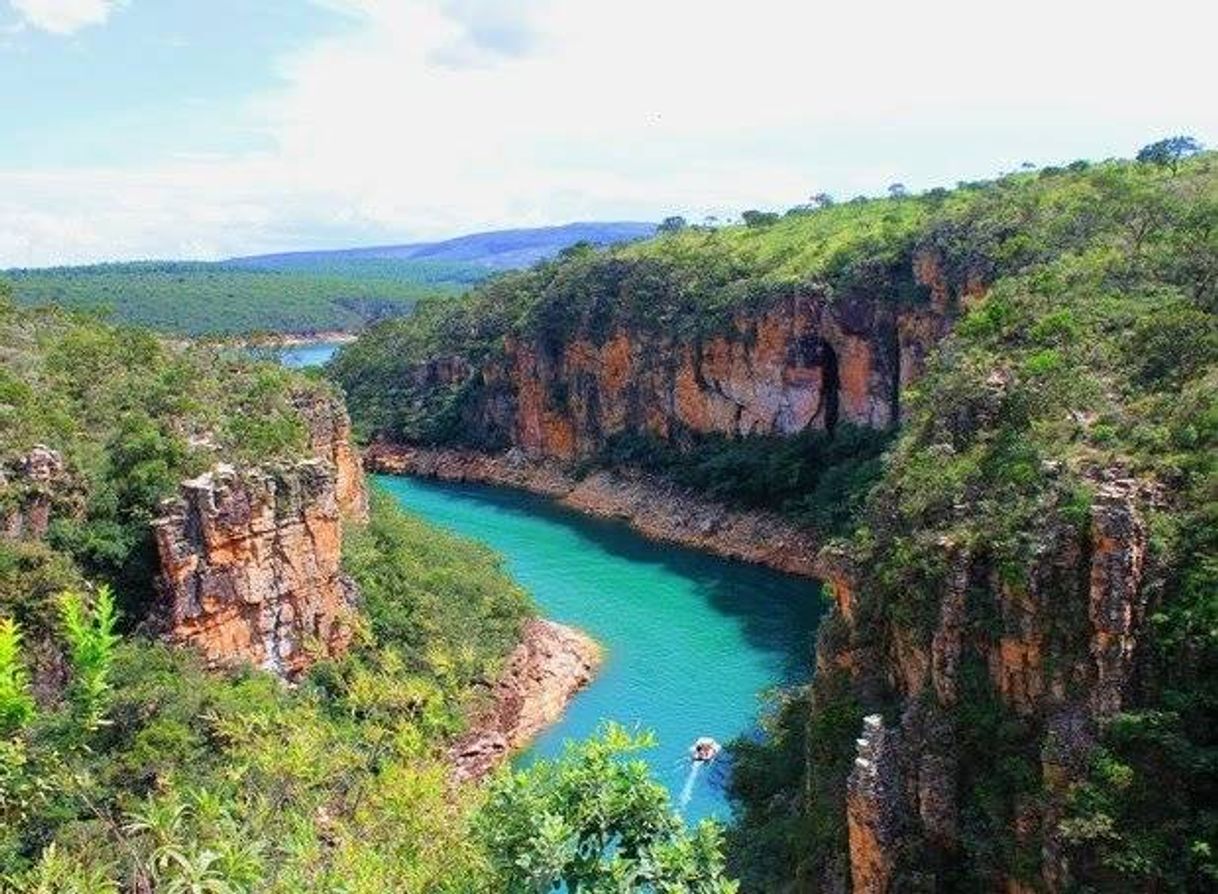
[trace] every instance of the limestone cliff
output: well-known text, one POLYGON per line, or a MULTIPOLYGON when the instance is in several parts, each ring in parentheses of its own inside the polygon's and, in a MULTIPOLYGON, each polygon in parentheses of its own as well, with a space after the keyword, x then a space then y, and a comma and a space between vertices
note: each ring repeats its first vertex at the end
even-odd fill
MULTIPOLYGON (((1070 874, 1057 827, 1070 785, 1083 774, 1100 725, 1121 709, 1136 674, 1148 596, 1143 580, 1148 534, 1142 511, 1154 494, 1137 480, 1109 475, 1097 482, 1089 528, 1082 531, 1047 520, 1035 553, 1040 557, 1021 585, 950 540, 938 544, 948 570, 930 624, 915 624, 898 613, 877 614, 877 607, 861 605, 863 572, 842 557, 825 556, 824 563, 836 605, 818 646, 821 672, 846 674, 864 703, 886 708, 887 723, 878 713, 866 719, 846 802, 853 891, 877 894, 937 878, 935 867, 949 866, 961 848, 961 794, 986 768, 964 767, 962 742, 972 735, 954 709, 967 696, 975 707, 990 698, 1012 717, 1023 749, 1039 749, 1040 798, 1015 803, 1008 833, 1015 846, 1037 854, 1037 876, 993 878, 994 889, 1064 891, 1070 874)), ((984 742, 994 761, 1008 743, 984 742)))
POLYGON ((828 295, 815 289, 793 290, 754 309, 740 309, 718 334, 696 336, 620 322, 601 332, 594 320, 586 320, 557 344, 543 336, 508 335, 500 349, 477 361, 456 353, 433 357, 409 371, 410 388, 417 394, 452 393, 458 417, 453 437, 467 444, 519 448, 531 457, 569 461, 593 455, 616 435, 644 435, 672 441, 685 434, 786 435, 809 429, 831 429, 840 422, 875 428, 890 428, 901 418, 901 390, 920 376, 931 350, 948 329, 957 297, 944 281, 934 255, 919 256, 913 272, 932 299, 924 304, 902 304, 888 295, 828 295))
POLYGON ((158 582, 161 598, 155 621, 169 641, 195 646, 215 665, 248 662, 290 678, 307 667, 318 656, 344 652, 352 634, 348 616, 356 597, 354 584, 340 571, 342 520, 367 520, 368 496, 361 461, 353 446, 348 416, 340 399, 311 391, 298 394, 293 401, 305 425, 312 459, 266 469, 238 469, 221 464, 208 473, 181 485, 179 497, 167 504, 164 515, 153 523, 161 569, 158 582))
POLYGON ((226 465, 182 484, 180 496, 153 525, 161 564, 162 610, 166 639, 198 648, 213 665, 247 662, 289 677, 306 668, 317 654, 338 654, 345 650, 351 635, 348 614, 355 600, 354 584, 340 571, 341 520, 334 467, 324 460, 314 459, 278 469, 238 471, 226 465))
POLYGON ((368 515, 368 493, 360 458, 355 449, 348 413, 342 401, 332 396, 319 396, 311 392, 296 397, 295 404, 306 424, 310 449, 313 455, 331 463, 335 471, 335 495, 340 510, 344 517, 358 521, 366 520, 368 515))

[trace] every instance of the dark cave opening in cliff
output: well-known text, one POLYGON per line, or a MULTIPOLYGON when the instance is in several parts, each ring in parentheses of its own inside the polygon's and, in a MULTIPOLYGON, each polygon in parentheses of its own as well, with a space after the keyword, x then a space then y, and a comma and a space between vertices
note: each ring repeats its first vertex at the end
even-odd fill
POLYGON ((827 432, 832 433, 837 425, 839 412, 840 380, 837 354, 829 343, 821 341, 822 388, 821 405, 824 416, 824 427, 827 432))

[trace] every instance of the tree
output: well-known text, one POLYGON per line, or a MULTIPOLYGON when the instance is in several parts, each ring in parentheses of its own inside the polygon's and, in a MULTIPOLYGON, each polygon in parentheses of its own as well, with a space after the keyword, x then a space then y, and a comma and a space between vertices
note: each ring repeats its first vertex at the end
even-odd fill
POLYGON ((1183 159, 1196 154, 1202 151, 1203 145, 1193 137, 1184 135, 1178 135, 1163 139, 1145 146, 1137 153, 1136 160, 1143 163, 1153 164, 1162 167, 1170 167, 1173 173, 1177 171, 1180 163, 1183 159))
POLYGON ((777 213, 754 210, 749 210, 742 213, 742 219, 746 226, 752 228, 759 228, 768 226, 778 221, 779 217, 777 213))
POLYGON ((546 892, 564 883, 568 891, 680 891, 692 894, 735 894, 738 884, 725 878, 720 828, 706 820, 691 833, 671 810, 666 789, 651 778, 646 762, 629 757, 655 743, 651 734, 634 735, 615 724, 607 724, 599 736, 582 743, 569 743, 561 759, 537 762, 523 771, 498 776, 476 824, 504 890, 515 892, 546 892))
POLYGON ((813 205, 819 208, 826 208, 831 206, 835 203, 833 198, 828 192, 820 192, 811 196, 810 200, 813 205))
POLYGON ((684 217, 673 215, 665 218, 659 225, 657 229, 659 233, 673 233, 681 231, 687 227, 687 222, 684 217))
POLYGON ((887 187, 888 195, 894 199, 898 199, 906 197, 908 193, 904 184, 899 182, 894 182, 887 187))

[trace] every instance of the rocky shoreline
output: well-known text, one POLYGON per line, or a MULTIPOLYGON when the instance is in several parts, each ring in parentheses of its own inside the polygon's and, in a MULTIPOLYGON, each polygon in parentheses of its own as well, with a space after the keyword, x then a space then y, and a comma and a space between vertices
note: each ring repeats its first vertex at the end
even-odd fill
POLYGON ((490 705, 471 723, 471 730, 449 750, 454 780, 480 779, 547 727, 557 721, 572 698, 590 683, 601 660, 601 648, 589 637, 575 629, 545 619, 532 619, 525 624, 520 642, 510 655, 498 680, 491 686, 490 705))
POLYGON ((566 506, 594 516, 622 520, 648 539, 673 543, 803 576, 824 578, 817 556, 822 545, 813 534, 775 513, 732 509, 720 503, 707 500, 660 477, 636 471, 597 471, 579 479, 557 462, 532 460, 517 448, 498 455, 450 448, 424 448, 379 442, 369 446, 364 455, 365 466, 369 471, 509 486, 550 497, 566 506))

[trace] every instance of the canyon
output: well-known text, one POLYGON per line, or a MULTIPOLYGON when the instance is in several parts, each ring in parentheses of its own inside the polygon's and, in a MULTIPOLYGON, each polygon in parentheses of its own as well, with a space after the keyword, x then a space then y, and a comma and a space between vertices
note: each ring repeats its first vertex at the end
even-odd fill
POLYGON ((451 394, 458 418, 454 438, 469 445, 520 448, 527 456, 569 462, 596 455, 616 437, 645 437, 676 442, 689 435, 788 435, 807 430, 831 430, 840 423, 879 429, 893 428, 902 419, 901 393, 921 376, 934 346, 949 331, 958 305, 984 292, 980 280, 950 281, 937 254, 927 251, 913 261, 912 275, 928 300, 904 304, 881 292, 830 296, 815 289, 790 289, 755 310, 737 310, 719 331, 688 336, 662 326, 582 320, 560 335, 510 333, 485 359, 473 360, 460 350, 445 351, 415 366, 407 375, 409 389, 419 395, 451 394))
POLYGON ((819 541, 814 533, 775 513, 737 509, 706 499, 659 476, 635 469, 601 470, 581 477, 557 460, 533 460, 516 448, 497 455, 457 448, 424 448, 377 442, 368 447, 364 459, 369 470, 391 474, 406 474, 446 481, 483 483, 516 488, 549 497, 562 505, 592 516, 621 520, 650 540, 672 543, 798 575, 819 578, 819 541))
MULTIPOLYGON (((1136 677, 1151 587, 1146 583, 1147 515, 1156 500, 1154 486, 1116 469, 1089 469, 1089 526, 1081 529, 1048 505, 1025 568, 999 567, 962 537, 936 533, 926 548, 943 571, 925 605, 910 610, 905 594, 885 594, 869 561, 854 545, 830 544, 779 515, 718 505, 646 471, 604 459, 621 438, 649 438, 678 446, 702 436, 792 435, 809 430, 831 432, 841 424, 884 430, 908 421, 907 392, 921 380, 959 313, 981 301, 988 290, 983 276, 926 248, 914 253, 911 274, 927 300, 911 303, 853 292, 833 296, 803 288, 733 312, 729 327, 695 336, 617 321, 605 327, 588 314, 554 335, 543 328, 513 332, 499 348, 474 355, 446 350, 408 370, 404 392, 424 401, 444 394, 454 422, 447 437, 399 443, 387 432, 368 449, 370 469, 451 480, 505 485, 539 493, 591 515, 622 520, 649 537, 824 580, 833 607, 818 637, 811 710, 826 709, 845 692, 863 712, 852 769, 838 783, 844 791, 844 852, 822 868, 821 888, 876 894, 944 881, 961 858, 968 798, 986 751, 1008 747, 1021 761, 1034 751, 1040 796, 1015 797, 1007 827, 993 831, 1037 869, 990 879, 1008 892, 1066 890, 1072 877, 1060 826, 1071 790, 1084 779, 1104 724, 1125 706, 1136 677), (964 710, 989 711, 1020 732, 1018 740, 967 750, 964 710)), ((983 429, 1005 413, 1013 376, 991 367, 968 393, 968 415, 942 424, 983 429)), ((1050 463, 1036 473, 1050 490, 1061 468, 1050 463)), ((922 418, 934 419, 935 408, 921 407, 922 418)))

